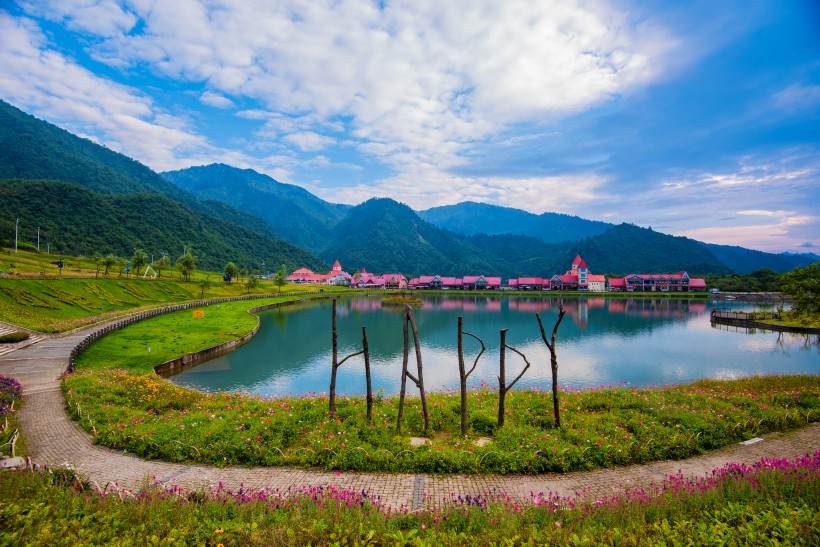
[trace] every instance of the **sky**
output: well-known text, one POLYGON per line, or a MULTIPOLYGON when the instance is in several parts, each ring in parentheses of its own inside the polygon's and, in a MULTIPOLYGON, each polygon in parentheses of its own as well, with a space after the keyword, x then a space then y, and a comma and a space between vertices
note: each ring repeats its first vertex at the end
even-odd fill
POLYGON ((327 201, 356 204, 372 197, 391 197, 418 210, 465 201, 484 202, 538 213, 557 212, 615 223, 627 222, 703 241, 775 252, 820 253, 820 3, 813 0, 699 0, 681 1, 472 0, 468 2, 337 0, 0 0, 0 97, 20 109, 140 161, 158 172, 214 163, 252 169, 305 188, 327 201))

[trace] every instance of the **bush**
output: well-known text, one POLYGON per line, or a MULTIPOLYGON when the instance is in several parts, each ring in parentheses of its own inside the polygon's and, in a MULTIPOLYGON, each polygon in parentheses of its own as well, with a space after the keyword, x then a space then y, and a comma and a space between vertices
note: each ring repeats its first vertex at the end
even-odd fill
POLYGON ((23 332, 13 332, 4 335, 0 335, 0 343, 16 343, 21 342, 26 340, 30 337, 29 333, 23 332))

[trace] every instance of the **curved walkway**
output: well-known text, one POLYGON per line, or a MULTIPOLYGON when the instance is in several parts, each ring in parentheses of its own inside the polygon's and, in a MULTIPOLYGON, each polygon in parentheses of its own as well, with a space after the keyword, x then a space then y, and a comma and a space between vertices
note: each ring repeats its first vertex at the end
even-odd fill
POLYGON ((221 483, 230 490, 244 487, 286 490, 292 487, 330 485, 343 489, 366 490, 373 496, 381 496, 381 503, 394 508, 422 509, 444 504, 453 496, 504 493, 522 501, 529 500, 531 492, 552 492, 567 497, 583 491, 596 498, 615 493, 625 487, 647 486, 679 471, 688 476, 702 476, 728 462, 751 463, 765 457, 794 457, 820 449, 820 422, 795 432, 769 435, 761 441, 751 444, 737 444, 702 456, 680 461, 666 461, 586 472, 529 476, 400 474, 347 472, 340 473, 309 469, 266 467, 235 467, 221 468, 205 465, 188 465, 146 460, 92 444, 92 439, 66 413, 60 387, 60 377, 67 367, 71 349, 90 333, 104 327, 100 325, 76 334, 49 338, 0 357, 0 373, 18 379, 24 387, 24 403, 18 415, 27 450, 34 463, 53 467, 67 465, 105 489, 108 484, 131 490, 137 490, 156 481, 180 486, 187 490, 208 489, 221 483))

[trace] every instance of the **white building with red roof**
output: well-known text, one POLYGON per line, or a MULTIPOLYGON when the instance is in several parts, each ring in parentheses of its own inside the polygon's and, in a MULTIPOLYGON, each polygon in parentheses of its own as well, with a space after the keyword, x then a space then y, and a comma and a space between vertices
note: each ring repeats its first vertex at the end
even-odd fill
POLYGON ((646 292, 699 292, 706 291, 707 287, 705 280, 701 278, 691 278, 685 270, 674 274, 663 273, 639 274, 630 274, 622 278, 610 278, 609 283, 609 291, 646 292))
POLYGON ((287 277, 288 282, 299 284, 332 285, 344 285, 349 284, 352 276, 343 270, 339 261, 337 259, 333 265, 332 270, 325 274, 318 274, 306 268, 300 268, 287 277))
POLYGON ((570 290, 601 292, 606 291, 606 281, 605 276, 591 274, 588 264, 577 254, 571 265, 571 269, 562 275, 555 274, 550 280, 550 288, 553 290, 561 290, 565 291, 570 290))

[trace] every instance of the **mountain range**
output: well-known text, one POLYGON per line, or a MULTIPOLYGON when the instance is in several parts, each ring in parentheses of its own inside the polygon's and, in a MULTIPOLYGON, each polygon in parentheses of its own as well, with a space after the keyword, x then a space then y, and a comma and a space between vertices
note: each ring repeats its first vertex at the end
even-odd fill
POLYGON ((273 270, 283 263, 290 270, 303 266, 322 272, 337 258, 348 271, 401 272, 407 275, 431 274, 454 275, 548 276, 565 271, 576 254, 581 253, 595 273, 668 272, 686 270, 693 274, 745 273, 762 267, 783 271, 815 261, 811 256, 767 253, 736 247, 711 245, 626 224, 615 225, 557 213, 536 215, 520 210, 469 202, 417 212, 391 199, 371 199, 356 206, 328 203, 296 185, 281 183, 256 171, 215 164, 157 174, 138 162, 29 115, 0 100, 0 241, 10 238, 11 219, 20 218, 46 228, 58 252, 131 254, 135 246, 155 255, 167 250, 174 259, 185 245, 192 244, 202 266, 218 270, 229 260, 239 265, 273 270))

